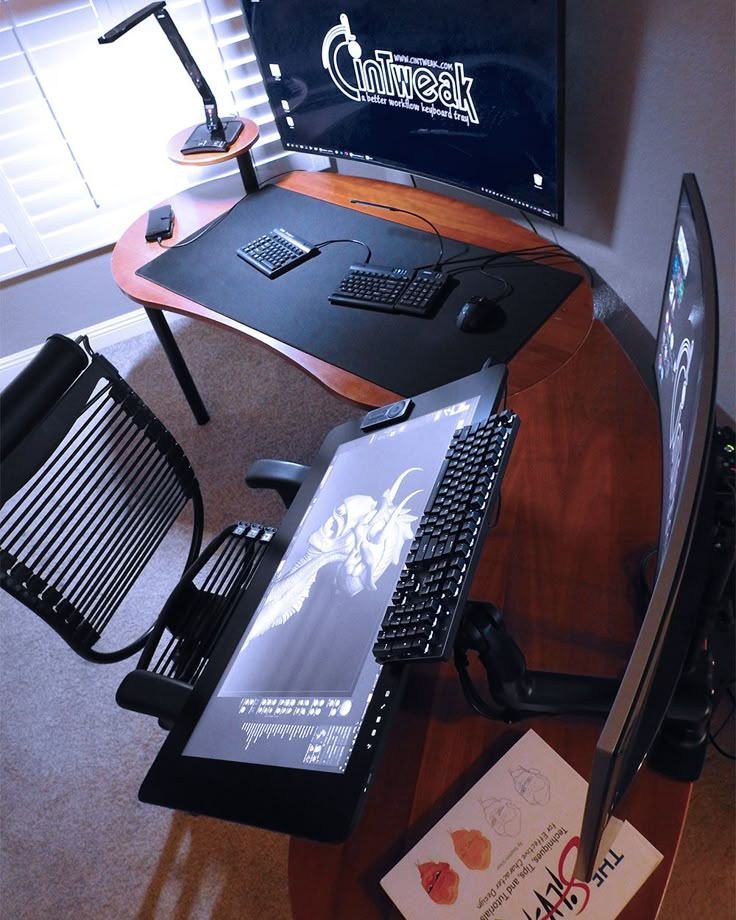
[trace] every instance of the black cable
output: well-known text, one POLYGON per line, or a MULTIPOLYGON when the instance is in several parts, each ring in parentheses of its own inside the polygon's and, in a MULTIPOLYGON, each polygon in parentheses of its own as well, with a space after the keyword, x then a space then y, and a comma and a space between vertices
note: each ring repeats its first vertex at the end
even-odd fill
MULTIPOLYGON (((709 721, 708 730, 708 740, 720 754, 730 760, 736 760, 736 755, 722 748, 716 740, 733 716, 736 709, 736 698, 733 690, 731 686, 726 686, 723 691, 731 699, 731 705, 729 710, 718 729, 713 731, 711 725, 712 720, 715 713, 716 706, 713 707, 713 712, 709 721)), ((733 684, 735 680, 732 680, 728 683, 733 684)))
MULTIPOLYGON (((526 262, 533 264, 541 263, 542 259, 546 260, 567 258, 568 259, 581 267, 585 273, 589 283, 592 287, 594 279, 590 267, 581 259, 561 245, 551 243, 547 246, 537 247, 546 251, 538 253, 540 258, 523 259, 519 262, 515 261, 507 264, 503 267, 516 267, 526 262)), ((497 253, 488 258, 488 261, 493 261, 498 264, 505 265, 501 261, 504 257, 514 253, 497 253)), ((518 250, 519 254, 533 254, 535 250, 532 246, 526 253, 522 250, 518 250)))
MULTIPOLYGON (((161 237, 157 239, 159 246, 164 249, 170 249, 183 247, 198 240, 222 221, 240 204, 248 198, 247 194, 233 204, 229 209, 206 225, 194 236, 178 243, 167 246, 162 244, 161 237)), ((294 172, 294 169, 288 169, 269 177, 263 184, 258 181, 258 190, 260 190, 284 175, 288 175, 294 172)), ((253 171, 257 178, 258 167, 253 163, 253 171)))
POLYGON ((558 243, 549 241, 544 244, 481 256, 473 256, 463 259, 459 259, 455 256, 448 258, 444 264, 456 264, 477 262, 480 258, 487 262, 494 262, 501 267, 522 267, 527 263, 531 265, 540 264, 547 260, 569 260, 580 266, 585 273, 588 282, 592 286, 594 280, 592 270, 585 262, 565 247, 558 243), (505 263, 501 260, 509 257, 513 260, 505 263), (525 256, 532 256, 531 260, 523 257, 525 256))
POLYGON ((319 249, 325 246, 336 243, 354 243, 365 247, 368 252, 368 255, 365 261, 365 264, 369 264, 372 254, 370 247, 363 241, 355 239, 349 239, 339 239, 327 240, 320 243, 314 244, 314 248, 319 249))
POLYGON ((518 208, 519 213, 521 214, 529 225, 531 229, 535 234, 539 235, 537 229, 536 229, 527 213, 522 208, 518 208))
POLYGON ((551 252, 563 248, 549 242, 535 246, 525 247, 499 252, 485 253, 474 256, 469 256, 463 259, 458 258, 460 253, 449 257, 445 260, 445 264, 453 263, 458 264, 464 262, 472 262, 480 260, 495 259, 507 256, 520 256, 537 253, 541 250, 548 250, 551 252))
MULTIPOLYGON (((285 170, 275 174, 264 181, 263 185, 259 184, 258 188, 260 190, 283 176, 299 171, 304 171, 292 168, 291 169, 285 170)), ((257 173, 257 168, 255 164, 253 164, 253 168, 255 173, 257 173)))
POLYGON ((481 267, 492 263, 497 267, 507 267, 520 268, 539 265, 554 260, 554 265, 558 265, 562 261, 572 261, 578 264, 583 264, 577 259, 560 248, 553 245, 543 246, 482 255, 459 259, 452 257, 446 260, 444 266, 457 266, 457 270, 474 269, 478 267, 477 263, 481 262, 481 267), (531 255, 533 258, 524 258, 531 255))
POLYGON ((497 302, 509 297, 514 291, 513 285, 505 278, 485 271, 484 266, 479 267, 465 267, 446 273, 450 276, 454 277, 464 272, 474 272, 479 271, 488 278, 497 281, 503 286, 500 293, 492 295, 488 295, 489 298, 497 302))
POLYGON ((443 262, 444 252, 444 246, 443 239, 436 226, 428 219, 422 215, 406 209, 396 207, 378 203, 355 199, 350 199, 350 203, 387 210, 392 212, 403 213, 417 218, 428 224, 436 235, 439 241, 440 250, 438 259, 431 268, 437 271, 441 270, 443 262))
POLYGON ((165 246, 158 240, 159 246, 164 249, 182 248, 201 239, 204 235, 214 228, 220 223, 240 205, 247 200, 247 196, 245 196, 233 204, 233 205, 220 215, 205 225, 197 232, 192 236, 182 241, 169 246, 165 246))
POLYGON ((513 293, 514 289, 513 285, 506 279, 500 276, 493 274, 491 274, 485 270, 485 267, 481 267, 480 273, 493 280, 501 282, 504 286, 503 290, 499 295, 494 295, 493 300, 498 301, 505 299, 513 293))

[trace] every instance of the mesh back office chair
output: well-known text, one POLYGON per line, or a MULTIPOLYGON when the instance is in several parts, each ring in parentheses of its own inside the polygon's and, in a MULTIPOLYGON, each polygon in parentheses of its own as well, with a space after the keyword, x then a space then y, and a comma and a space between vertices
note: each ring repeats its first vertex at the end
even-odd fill
MULTIPOLYGON (((0 396, 0 585, 52 627, 77 654, 94 663, 117 662, 143 650, 137 667, 122 683, 117 696, 120 706, 155 715, 168 728, 199 675, 241 594, 245 591, 274 529, 241 521, 226 528, 200 553, 203 530, 203 504, 197 479, 181 447, 106 359, 94 353, 85 339, 76 342, 55 334, 0 396), (120 647, 104 649, 103 634, 146 565, 187 504, 191 506, 192 534, 183 574, 154 623, 120 647)), ((289 504, 307 468, 266 460, 254 466, 250 480, 255 487, 274 487, 289 504)))

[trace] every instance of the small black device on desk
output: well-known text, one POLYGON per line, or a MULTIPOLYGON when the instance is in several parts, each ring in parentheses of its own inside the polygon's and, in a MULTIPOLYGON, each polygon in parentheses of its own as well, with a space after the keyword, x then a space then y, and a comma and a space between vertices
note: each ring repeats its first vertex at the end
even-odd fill
POLYGON ((439 304, 449 279, 444 272, 429 269, 411 270, 406 268, 381 266, 362 263, 352 265, 336 291, 329 295, 328 300, 333 304, 380 311, 420 316, 429 316, 439 304))
POLYGON ((139 795, 143 801, 329 842, 345 840, 355 823, 399 703, 409 668, 378 664, 371 649, 411 547, 415 529, 434 490, 454 435, 497 411, 508 373, 504 365, 496 365, 427 392, 337 427, 328 436, 277 533, 269 545, 243 599, 143 783, 139 795))
POLYGON ((149 211, 145 236, 145 239, 149 242, 158 241, 171 238, 173 234, 174 213, 170 205, 167 204, 156 208, 149 211))

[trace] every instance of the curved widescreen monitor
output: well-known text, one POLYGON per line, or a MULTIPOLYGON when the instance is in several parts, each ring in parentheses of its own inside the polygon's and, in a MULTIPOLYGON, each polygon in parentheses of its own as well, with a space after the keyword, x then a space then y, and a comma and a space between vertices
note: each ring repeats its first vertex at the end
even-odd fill
POLYGON ((577 871, 590 878, 604 825, 656 741, 659 756, 658 769, 683 780, 696 779, 702 765, 709 694, 707 681, 671 706, 678 683, 699 648, 707 655, 704 599, 713 552, 713 443, 718 341, 718 308, 714 256, 706 214, 694 175, 684 175, 675 220, 660 318, 655 361, 662 443, 662 495, 656 576, 645 617, 626 671, 597 746, 585 810, 577 871), (666 716, 676 729, 679 744, 663 741, 661 729, 666 716))
POLYGON ((468 0, 460 5, 437 0, 405 0, 387 5, 357 0, 241 0, 281 139, 288 150, 346 159, 404 171, 461 187, 562 224, 564 19, 563 0, 468 0))

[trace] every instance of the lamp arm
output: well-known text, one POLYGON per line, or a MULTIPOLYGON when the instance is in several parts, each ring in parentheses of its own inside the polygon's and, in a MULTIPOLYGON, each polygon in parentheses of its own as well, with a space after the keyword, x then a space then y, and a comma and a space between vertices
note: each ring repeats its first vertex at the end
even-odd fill
POLYGON ((154 15, 203 100, 205 113, 206 126, 211 134, 224 131, 218 115, 215 97, 174 23, 165 8, 165 0, 158 0, 135 12, 97 39, 100 44, 112 43, 152 14, 154 15))
POLYGON ((211 131, 222 131, 222 125, 219 118, 216 101, 213 93, 170 16, 164 7, 165 3, 161 2, 158 9, 154 14, 162 29, 166 35, 195 86, 203 99, 207 129, 211 131))

